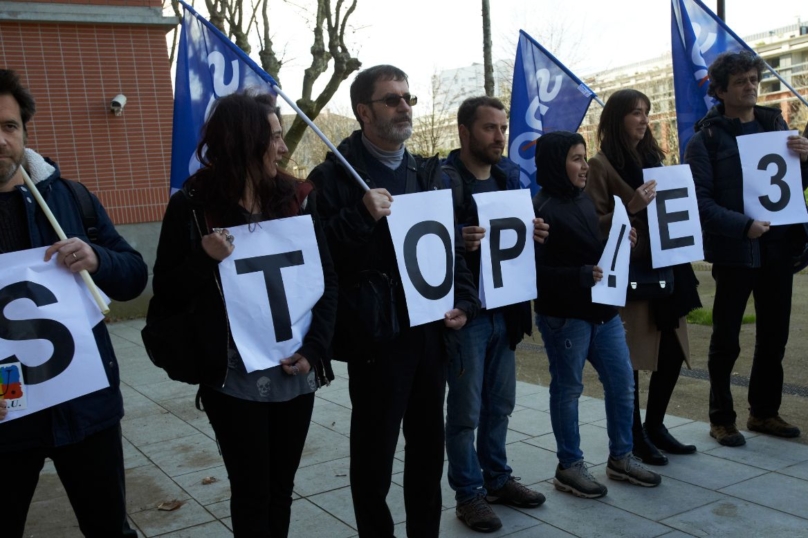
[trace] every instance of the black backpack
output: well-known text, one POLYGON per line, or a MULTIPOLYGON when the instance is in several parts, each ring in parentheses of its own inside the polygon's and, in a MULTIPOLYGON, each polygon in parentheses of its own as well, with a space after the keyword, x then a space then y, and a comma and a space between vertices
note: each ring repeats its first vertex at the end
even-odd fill
POLYGON ((87 236, 91 243, 97 243, 99 238, 98 223, 98 216, 89 189, 83 184, 79 182, 70 180, 64 178, 60 178, 71 193, 81 215, 83 226, 87 236))

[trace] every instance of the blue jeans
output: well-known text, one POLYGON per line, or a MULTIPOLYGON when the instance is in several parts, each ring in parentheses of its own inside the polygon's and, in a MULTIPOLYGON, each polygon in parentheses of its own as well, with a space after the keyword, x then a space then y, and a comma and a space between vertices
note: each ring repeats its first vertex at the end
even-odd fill
POLYGON ((510 349, 504 316, 501 312, 482 311, 480 315, 458 332, 450 336, 447 372, 448 392, 446 426, 446 443, 449 484, 456 493, 456 502, 462 503, 486 492, 486 488, 499 489, 510 479, 512 469, 508 466, 505 447, 509 417, 515 407, 515 352, 510 349), (475 452, 474 429, 477 429, 477 448, 475 452))
POLYGON ((603 324, 577 319, 537 315, 537 324, 541 332, 548 358, 551 377, 550 390, 550 415, 557 446, 557 454, 562 468, 567 468, 576 462, 583 460, 583 454, 580 448, 580 437, 578 419, 578 401, 583 389, 582 375, 585 361, 589 360, 597 372, 604 388, 610 456, 619 459, 631 453, 633 446, 632 429, 634 397, 633 372, 621 319, 618 315, 603 324))

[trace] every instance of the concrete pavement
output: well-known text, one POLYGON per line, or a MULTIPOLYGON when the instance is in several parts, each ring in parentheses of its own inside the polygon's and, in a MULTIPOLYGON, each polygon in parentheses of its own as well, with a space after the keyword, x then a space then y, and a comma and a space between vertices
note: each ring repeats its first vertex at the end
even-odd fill
MULTIPOLYGON (((722 447, 708 436, 709 427, 705 423, 669 416, 665 424, 679 440, 697 445, 699 453, 689 456, 670 456, 670 465, 653 469, 664 476, 660 487, 647 489, 610 480, 604 475, 608 449, 603 400, 582 396, 580 404, 582 447, 591 472, 610 489, 606 498, 586 501, 555 490, 551 484, 557 462, 549 414, 548 388, 521 382, 517 386, 517 406, 509 424, 508 457, 517 477, 547 495, 547 503, 533 510, 495 506, 504 528, 489 536, 540 537, 595 537, 770 536, 808 537, 808 445, 746 432, 747 445, 739 448, 722 447)), ((207 417, 194 408, 195 387, 172 381, 148 360, 139 337, 143 319, 108 325, 120 365, 126 416, 122 423, 127 474, 128 509, 132 523, 143 537, 201 538, 230 536, 229 484, 207 417), (157 504, 176 499, 185 503, 176 511, 158 511, 157 504), (203 485, 203 479, 213 477, 216 481, 203 485)), ((309 538, 345 538, 357 536, 348 481, 350 412, 346 366, 335 362, 336 381, 317 393, 313 419, 296 482, 290 536, 309 538)), ((51 463, 44 468, 29 515, 26 536, 39 538, 80 537, 77 523, 51 463)), ((401 437, 389 500, 397 526, 397 535, 406 536, 402 483, 404 441, 401 437)), ((444 476, 441 537, 476 536, 455 517, 453 494, 444 476)))

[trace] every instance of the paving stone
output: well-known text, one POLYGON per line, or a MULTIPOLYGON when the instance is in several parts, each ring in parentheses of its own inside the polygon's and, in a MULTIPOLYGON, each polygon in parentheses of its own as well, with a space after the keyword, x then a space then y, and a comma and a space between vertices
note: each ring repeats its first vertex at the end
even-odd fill
POLYGON ((197 386, 187 384, 175 381, 169 379, 158 383, 129 384, 139 392, 153 401, 159 404, 167 400, 171 400, 182 397, 189 399, 193 401, 196 396, 198 390, 197 386))
POLYGON ((346 436, 350 436, 351 418, 351 409, 331 402, 325 399, 317 398, 315 401, 314 411, 312 421, 324 427, 346 436))
POLYGON ((175 477, 194 472, 218 467, 222 465, 223 461, 219 453, 215 441, 203 434, 199 433, 194 430, 195 434, 187 436, 147 445, 140 448, 141 452, 170 477, 175 477))
MULTIPOLYGON (((308 497, 308 500, 338 519, 345 524, 354 529, 356 528, 356 524, 350 488, 346 487, 339 489, 308 497)), ((405 522, 405 514, 403 493, 403 489, 395 483, 391 483, 390 489, 387 497, 387 501, 394 523, 405 522)))
POLYGON ((153 508, 132 514, 132 519, 148 538, 197 526, 214 520, 213 516, 193 499, 189 499, 179 508, 172 511, 162 511, 153 508))
POLYGON ((741 447, 720 447, 709 451, 711 455, 718 457, 768 470, 779 470, 808 460, 808 446, 785 440, 764 435, 760 435, 753 438, 747 438, 747 444, 741 447))
POLYGON ((694 536, 705 537, 711 536, 720 537, 736 536, 741 537, 796 537, 803 538, 808 537, 808 526, 806 520, 738 499, 729 498, 678 515, 661 522, 694 536))
MULTIPOLYGON (((808 519, 808 506, 805 501, 808 497, 808 481, 775 473, 768 473, 722 489, 720 492, 803 518, 808 519)), ((808 527, 808 520, 805 525, 808 527)))
POLYGON ((301 459, 300 468, 324 462, 340 459, 349 456, 350 451, 349 446, 349 439, 345 436, 314 423, 310 425, 308 434, 301 459))
POLYGON ((805 462, 781 469, 777 472, 790 476, 791 476, 805 480, 808 480, 808 462, 805 462))
POLYGON ((692 455, 676 457, 669 457, 669 465, 654 468, 654 471, 666 477, 670 477, 680 481, 711 490, 717 490, 765 473, 765 470, 741 464, 725 459, 714 456, 710 453, 697 453, 692 455))
POLYGON ((356 534, 355 530, 306 499, 300 499, 292 502, 289 536, 294 537, 319 538, 347 538, 356 534))
MULTIPOLYGON (((605 464, 591 470, 596 479, 608 487, 608 494, 600 500, 605 503, 648 519, 656 521, 660 521, 671 516, 706 505, 725 498, 722 494, 668 477, 663 477, 662 483, 654 488, 645 488, 627 483, 608 479, 605 472, 605 464)), ((656 472, 658 468, 649 466, 647 467, 656 472)))
MULTIPOLYGON (((301 468, 299 468, 296 474, 294 491, 300 495, 306 497, 349 486, 350 480, 349 476, 350 464, 350 457, 329 461, 301 468)), ((403 464, 399 463, 403 469, 403 464)))
POLYGON ((47 459, 39 476, 39 482, 32 501, 34 503, 62 497, 66 498, 66 493, 52 461, 47 459))
POLYGON ((65 495, 44 500, 33 502, 30 506, 26 522, 25 537, 40 537, 79 538, 83 537, 69 501, 65 495))
POLYGON ((232 531, 219 521, 212 521, 212 522, 184 529, 166 534, 161 534, 159 538, 217 538, 221 537, 232 536, 232 531))
MULTIPOLYGON (((502 536, 511 536, 514 531, 526 530, 535 531, 536 534, 526 534, 522 536, 546 536, 538 532, 548 527, 539 521, 509 507, 494 505, 493 508, 503 523, 503 527, 497 531, 485 534, 485 536, 495 537, 502 536)), ((454 507, 443 511, 441 515, 440 532, 440 537, 451 538, 478 536, 475 532, 470 530, 466 525, 457 518, 454 507)), ((395 531, 397 536, 406 536, 406 523, 396 524, 395 531)), ((551 538, 560 537, 565 535, 557 535, 549 534, 551 538)))
POLYGON ((553 432, 549 413, 528 408, 523 410, 514 412, 509 419, 509 433, 516 432, 524 434, 530 437, 534 437, 553 432))
POLYGON ((177 484, 182 487, 185 491, 199 503, 204 506, 220 502, 229 501, 231 494, 229 481, 227 472, 223 464, 221 466, 182 475, 174 478, 177 484), (209 484, 204 484, 203 480, 207 478, 213 478, 216 480, 209 484))
POLYGON ((186 492, 168 476, 155 466, 145 466, 126 471, 126 490, 127 512, 131 515, 141 511, 154 509, 162 502, 174 500, 188 500, 191 496, 186 492))
POLYGON ((166 410, 161 410, 140 417, 124 418, 121 423, 124 437, 135 446, 142 449, 147 445, 195 435, 199 435, 199 431, 166 410))
POLYGON ((342 406, 348 408, 352 407, 349 393, 346 382, 345 388, 333 389, 331 387, 323 388, 317 391, 317 397, 342 406))

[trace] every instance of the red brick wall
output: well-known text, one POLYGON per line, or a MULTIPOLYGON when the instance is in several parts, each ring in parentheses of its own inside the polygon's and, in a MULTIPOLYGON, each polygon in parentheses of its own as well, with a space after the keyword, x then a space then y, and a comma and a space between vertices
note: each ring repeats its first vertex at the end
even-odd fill
MULTIPOLYGON (((173 104, 165 29, 156 27, 1 22, 0 66, 17 71, 37 101, 37 113, 29 124, 29 147, 57 162, 64 177, 81 181, 97 194, 116 224, 159 221, 168 198, 173 104), (127 96, 127 103, 121 116, 111 114, 108 107, 112 98, 120 92, 127 96)), ((95 2, 111 4, 150 4, 155 2, 144 0, 140 2, 95 2)))

